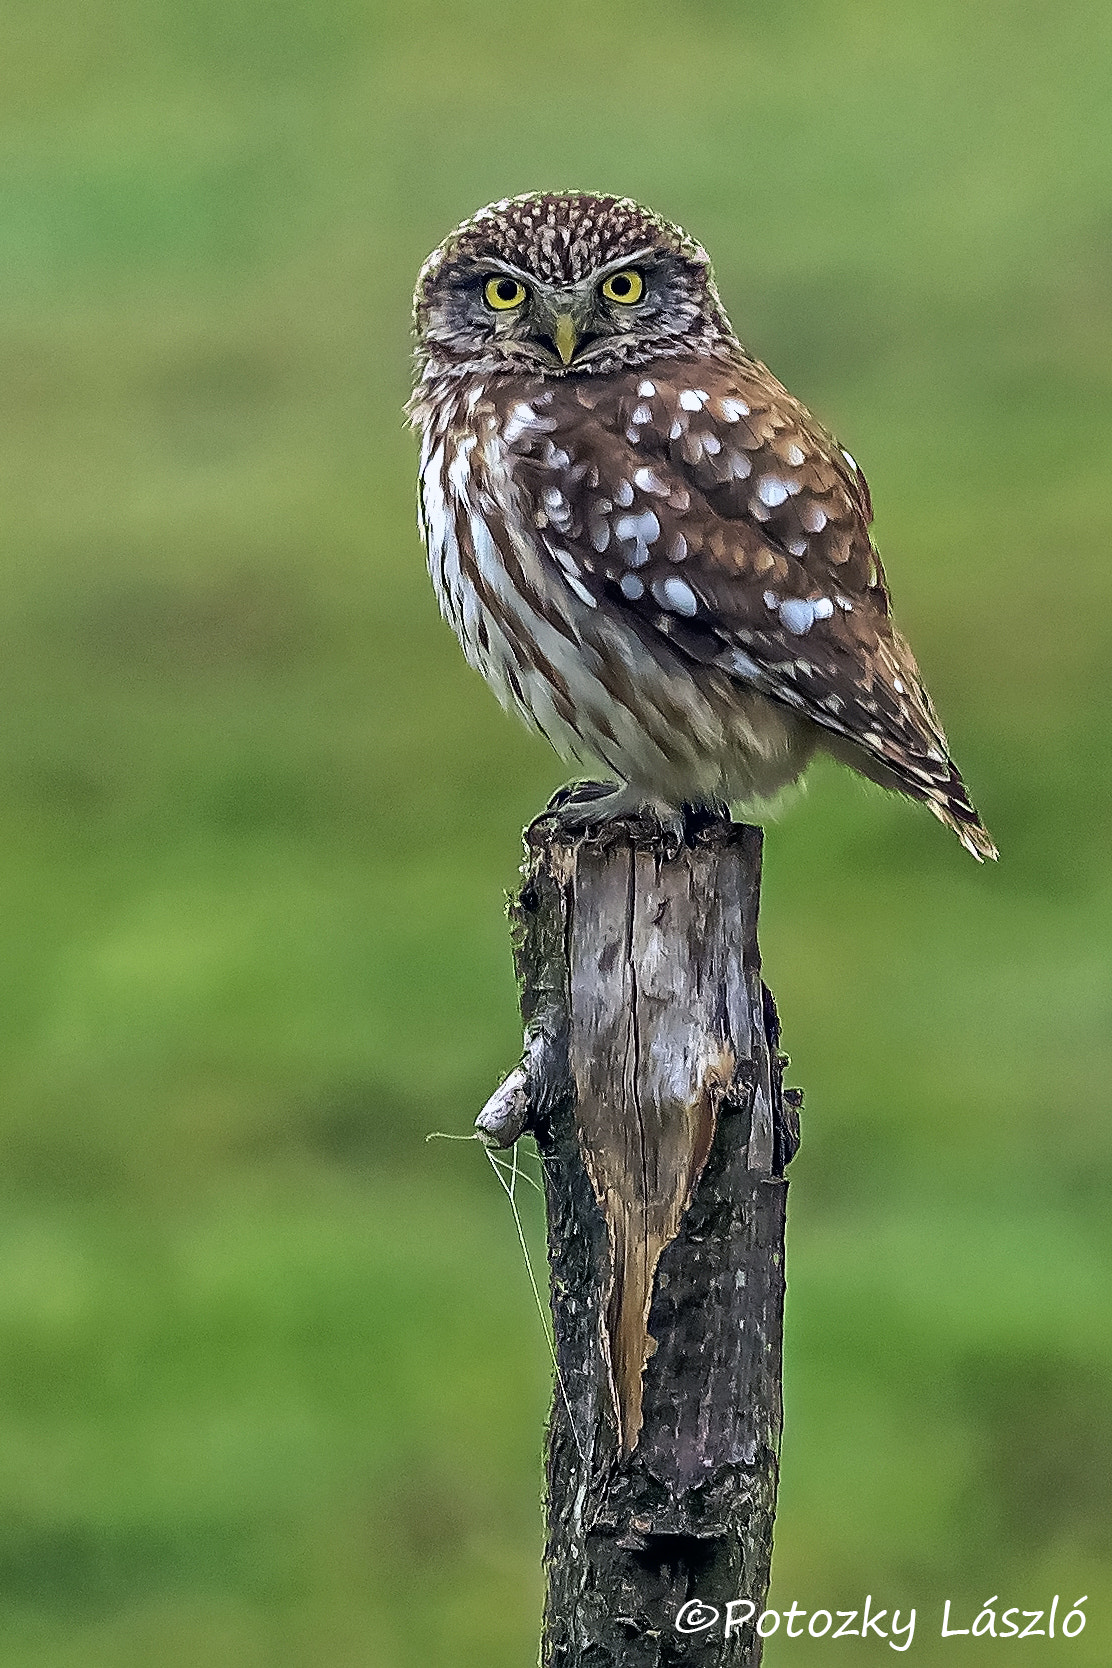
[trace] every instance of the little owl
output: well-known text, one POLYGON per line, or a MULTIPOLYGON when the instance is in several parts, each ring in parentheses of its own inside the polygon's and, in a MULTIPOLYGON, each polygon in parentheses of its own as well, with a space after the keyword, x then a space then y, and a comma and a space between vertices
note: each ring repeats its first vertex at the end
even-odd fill
POLYGON ((534 194, 494 203, 459 226, 423 265, 415 294, 418 379, 410 410, 421 435, 420 521, 439 602, 473 668, 566 758, 601 760, 621 785, 567 798, 556 815, 570 827, 639 813, 675 835, 685 808, 766 801, 797 780, 819 747, 873 780, 922 801, 977 859, 998 855, 968 796, 910 649, 892 621, 884 571, 871 539, 869 487, 853 458, 737 339, 724 312, 705 251, 681 230, 627 199, 584 194, 534 194))

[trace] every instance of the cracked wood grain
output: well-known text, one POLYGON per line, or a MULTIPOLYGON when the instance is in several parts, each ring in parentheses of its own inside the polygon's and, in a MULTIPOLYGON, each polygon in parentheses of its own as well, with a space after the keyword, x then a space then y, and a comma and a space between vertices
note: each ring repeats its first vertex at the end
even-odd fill
POLYGON ((523 885, 511 911, 527 1041, 522 1064, 479 1116, 489 1141, 525 1122, 537 1140, 544 1164, 553 1313, 563 1394, 554 1398, 547 1455, 548 1581, 542 1660, 550 1668, 658 1668, 674 1663, 757 1664, 761 1645, 751 1626, 724 1640, 676 1633, 675 1615, 686 1600, 763 1599, 767 1589, 780 1440, 785 1164, 797 1143, 796 1098, 783 1099, 775 1006, 761 979, 756 935, 761 845, 759 830, 715 821, 674 856, 619 824, 601 840, 571 841, 539 826, 530 831, 523 885))

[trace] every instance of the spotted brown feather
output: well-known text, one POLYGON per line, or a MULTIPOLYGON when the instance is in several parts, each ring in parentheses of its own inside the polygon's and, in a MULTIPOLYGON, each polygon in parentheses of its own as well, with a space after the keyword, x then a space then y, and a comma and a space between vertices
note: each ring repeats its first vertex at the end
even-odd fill
POLYGON ((441 603, 471 660, 501 694, 568 756, 602 758, 639 795, 661 801, 764 797, 798 776, 819 741, 867 776, 922 799, 979 858, 996 852, 966 794, 910 649, 892 623, 885 574, 869 533, 872 512, 867 484, 853 459, 731 334, 700 246, 625 200, 578 197, 512 200, 467 222, 425 265, 416 303, 422 375, 413 406, 423 430, 423 523, 441 603), (647 309, 614 322, 596 299, 588 345, 567 371, 529 323, 471 317, 467 286, 492 260, 506 260, 564 305, 582 307, 602 265, 637 253, 646 275, 647 309))
POLYGON ((577 576, 598 599, 628 610, 699 661, 737 675, 874 753, 883 764, 949 785, 938 769, 947 749, 910 650, 891 624, 884 574, 868 533, 871 508, 864 476, 760 365, 709 366, 678 360, 577 387, 575 401, 545 403, 543 425, 511 429, 517 476, 542 541, 566 581, 577 576))

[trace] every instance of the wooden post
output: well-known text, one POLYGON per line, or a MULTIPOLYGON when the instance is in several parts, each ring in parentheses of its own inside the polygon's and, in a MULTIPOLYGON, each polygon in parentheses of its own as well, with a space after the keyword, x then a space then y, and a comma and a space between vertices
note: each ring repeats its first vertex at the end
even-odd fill
POLYGON ((676 854, 635 825, 611 824, 600 838, 574 840, 542 819, 528 831, 523 883, 510 909, 526 1039, 523 1061, 479 1115, 478 1132, 492 1146, 506 1146, 525 1130, 536 1137, 545 1178, 551 1289, 558 1369, 547 1447, 547 1585, 541 1662, 548 1668, 663 1668, 665 1664, 756 1665, 762 1652, 756 1626, 768 1588, 780 1445, 785 1166, 798 1144, 797 1096, 783 1094, 775 1006, 761 979, 757 934, 761 831, 722 820, 702 824, 676 854))

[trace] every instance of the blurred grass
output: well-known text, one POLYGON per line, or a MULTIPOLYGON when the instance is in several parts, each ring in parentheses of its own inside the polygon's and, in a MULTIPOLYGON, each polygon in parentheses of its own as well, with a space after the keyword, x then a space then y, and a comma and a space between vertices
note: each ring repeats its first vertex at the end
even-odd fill
MULTIPOLYGON (((439 622, 412 526, 413 449, 402 427, 410 288, 420 260, 456 220, 489 198, 540 185, 613 188, 646 198, 706 241, 740 332, 844 436, 871 476, 896 600, 1004 861, 980 873, 928 818, 825 770, 767 841, 763 947, 808 1109, 792 1197, 786 1437, 774 1601, 918 1605, 917 1660, 961 1665, 977 1647, 937 1638, 940 1607, 1091 1597, 1074 1664, 1105 1664, 1112 1644, 1109 1251, 1112 891, 1107 723, 1112 517, 1112 12, 1091 0, 1059 5, 631 0, 546 14, 468 6, 190 0, 10 0, 0 20, 0 910, 0 995, 7 1038, 0 1069, 0 1656, 21 1667, 498 1664, 533 1660, 539 1600, 539 1442, 547 1391, 545 1354, 503 1199, 473 1148, 423 1143, 430 1128, 462 1130, 517 1048, 514 1002, 499 896, 514 877, 518 828, 561 776, 556 760, 502 717, 439 622)), ((772 1664, 823 1648, 775 1640, 772 1664)))

